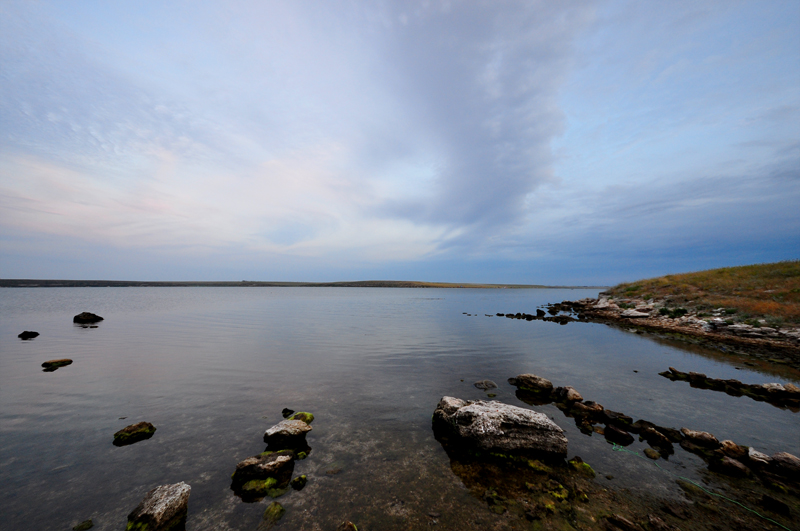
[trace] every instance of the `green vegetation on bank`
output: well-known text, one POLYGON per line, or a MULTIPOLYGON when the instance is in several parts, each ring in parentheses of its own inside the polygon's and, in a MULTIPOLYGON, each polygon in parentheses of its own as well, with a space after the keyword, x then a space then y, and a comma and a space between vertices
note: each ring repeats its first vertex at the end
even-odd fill
POLYGON ((556 286, 513 284, 487 284, 380 280, 325 282, 318 283, 312 282, 289 282, 255 281, 242 280, 237 282, 231 281, 120 281, 98 280, 63 280, 41 279, 0 279, 0 287, 370 287, 393 288, 472 288, 495 289, 527 289, 560 288, 603 288, 603 286, 556 286))
POLYGON ((785 324, 800 324, 800 259, 775 263, 723 268, 682 274, 671 275, 621 284, 606 291, 615 299, 633 298, 647 300, 664 300, 673 312, 680 312, 682 308, 692 308, 701 318, 704 311, 710 312, 722 309, 720 313, 730 320, 756 325, 779 326, 785 324))

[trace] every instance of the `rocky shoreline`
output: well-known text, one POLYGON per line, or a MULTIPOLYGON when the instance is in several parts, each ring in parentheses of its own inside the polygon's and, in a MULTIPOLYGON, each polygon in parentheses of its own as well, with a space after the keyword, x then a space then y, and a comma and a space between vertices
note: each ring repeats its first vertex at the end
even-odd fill
POLYGON ((609 324, 664 335, 671 338, 702 344, 725 352, 742 354, 790 366, 800 371, 800 328, 792 326, 769 327, 765 320, 741 320, 731 309, 719 308, 705 312, 670 305, 669 301, 663 300, 628 298, 617 298, 601 293, 597 299, 589 298, 546 305, 544 309, 537 309, 536 314, 518 313, 499 313, 495 315, 516 319, 549 321, 564 325, 570 322, 589 322, 609 324))

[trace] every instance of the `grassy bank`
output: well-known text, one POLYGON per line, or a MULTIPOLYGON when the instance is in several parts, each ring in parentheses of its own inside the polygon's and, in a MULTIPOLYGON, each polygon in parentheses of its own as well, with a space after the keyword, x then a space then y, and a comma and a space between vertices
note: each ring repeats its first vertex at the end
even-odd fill
POLYGON ((774 263, 725 268, 665 276, 617 285, 608 291, 614 298, 621 299, 628 298, 664 300, 670 307, 693 309, 702 317, 704 311, 710 312, 723 308, 722 314, 731 320, 756 325, 778 326, 800 324, 800 259, 774 263))

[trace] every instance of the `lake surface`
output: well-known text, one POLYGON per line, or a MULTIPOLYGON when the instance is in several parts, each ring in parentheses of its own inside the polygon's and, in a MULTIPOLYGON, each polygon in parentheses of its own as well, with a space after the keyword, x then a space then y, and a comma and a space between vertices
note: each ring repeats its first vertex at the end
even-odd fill
MULTIPOLYGON (((585 436, 554 405, 528 406, 516 398, 508 377, 531 372, 571 387, 607 408, 663 425, 703 430, 769 454, 781 450, 800 456, 800 413, 667 380, 656 374, 670 367, 753 383, 800 383, 794 371, 760 373, 714 351, 659 340, 599 324, 532 322, 495 317, 496 312, 534 312, 540 304, 597 296, 597 290, 306 288, 136 288, 91 288, 1 289, 0 297, 0 529, 67 529, 91 517, 97 530, 123 530, 128 512, 156 485, 184 481, 192 485, 187 530, 255 530, 270 499, 244 504, 230 489, 230 476, 239 461, 264 450, 263 431, 280 420, 283 407, 316 415, 308 440, 313 452, 295 465, 295 475, 307 474, 308 486, 278 499, 288 511, 277 529, 333 529, 343 520, 352 520, 363 530, 427 528, 435 512, 440 529, 482 528, 493 523, 485 502, 469 494, 431 430, 431 415, 442 395, 479 400, 487 396, 472 383, 487 378, 499 384, 496 400, 544 412, 567 432, 570 456, 579 455, 593 466, 608 488, 638 489, 663 497, 678 496, 674 480, 644 459, 613 451, 601 436, 585 436), (113 432, 141 420, 158 427, 153 438, 125 447, 112 446, 113 432), (72 317, 86 310, 106 317, 96 329, 73 326, 72 317), (42 361, 70 357, 75 363, 51 373, 42 372, 42 361), (42 334, 31 342, 16 339, 24 329, 42 334)), ((662 467, 688 477, 702 477, 702 460, 679 449, 662 467)), ((629 448, 641 452, 645 444, 636 442, 629 448)))

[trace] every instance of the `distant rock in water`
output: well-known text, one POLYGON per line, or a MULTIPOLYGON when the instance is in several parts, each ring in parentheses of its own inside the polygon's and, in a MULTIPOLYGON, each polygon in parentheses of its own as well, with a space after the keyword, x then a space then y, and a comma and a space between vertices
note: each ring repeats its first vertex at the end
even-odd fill
POLYGON ((494 401, 466 401, 451 397, 442 397, 433 415, 434 431, 442 444, 452 442, 459 447, 466 443, 479 451, 504 454, 541 454, 560 457, 567 456, 567 440, 562 429, 550 420, 546 415, 526 409, 494 401))
POLYGON ((473 384, 476 388, 483 390, 493 389, 497 388, 497 384, 490 380, 480 380, 482 381, 478 381, 473 384))
POLYGON ((88 312, 83 312, 73 317, 73 323, 83 324, 87 324, 94 323, 104 320, 104 318, 98 315, 88 312))
POLYGON ((38 332, 32 331, 24 331, 18 335, 18 339, 19 338, 23 340, 30 340, 39 336, 40 335, 38 332))
POLYGON ((182 482, 177 484, 167 485, 162 485, 148 492, 144 499, 128 516, 127 531, 184 531, 188 508, 188 504, 191 488, 188 484, 182 482))
POLYGON ((116 446, 123 446, 133 444, 137 442, 151 438, 156 430, 155 426, 148 422, 140 422, 136 424, 130 425, 115 433, 113 444, 116 446))
POLYGON ((42 363, 42 367, 44 367, 44 372, 53 372, 59 368, 65 366, 72 364, 74 360, 68 359, 58 359, 56 360, 52 360, 46 361, 42 363))

